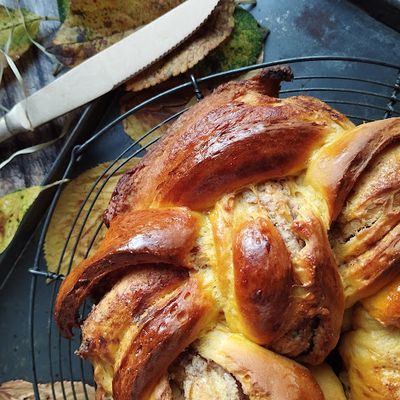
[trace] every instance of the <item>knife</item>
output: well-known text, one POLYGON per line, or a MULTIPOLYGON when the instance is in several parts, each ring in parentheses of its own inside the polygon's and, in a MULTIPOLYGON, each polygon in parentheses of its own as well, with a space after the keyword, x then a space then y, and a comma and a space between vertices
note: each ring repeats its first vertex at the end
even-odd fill
POLYGON ((46 86, 15 105, 5 116, 0 119, 0 143, 18 132, 29 131, 49 121, 97 98, 118 86, 160 59, 175 48, 197 30, 206 20, 217 6, 220 0, 187 0, 157 19, 131 34, 125 38, 83 62, 46 86))

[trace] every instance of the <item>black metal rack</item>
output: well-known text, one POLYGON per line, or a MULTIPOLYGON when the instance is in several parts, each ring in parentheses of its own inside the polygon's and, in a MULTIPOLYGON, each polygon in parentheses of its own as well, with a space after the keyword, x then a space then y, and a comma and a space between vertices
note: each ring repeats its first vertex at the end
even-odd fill
MULTIPOLYGON (((103 148, 112 133, 119 129, 118 124, 124 119, 147 105, 164 99, 173 94, 192 88, 198 100, 202 99, 202 85, 212 86, 222 78, 233 78, 245 72, 279 64, 291 65, 295 75, 294 82, 282 84, 281 97, 287 97, 293 95, 312 95, 320 98, 333 106, 357 123, 400 115, 399 101, 400 85, 400 66, 374 60, 360 58, 319 56, 285 59, 256 65, 199 78, 192 77, 185 83, 172 88, 149 99, 131 109, 122 115, 112 119, 83 143, 74 147, 71 151, 68 164, 64 171, 63 178, 71 177, 80 168, 83 159, 96 158, 96 149, 103 148)), ((33 375, 33 385, 36 397, 39 398, 38 383, 46 374, 53 387, 53 399, 58 399, 54 389, 54 382, 68 380, 72 390, 74 400, 78 399, 75 390, 78 385, 82 385, 87 399, 86 384, 94 384, 90 365, 73 354, 79 343, 79 338, 72 341, 61 338, 53 321, 54 302, 62 275, 47 272, 43 254, 43 245, 50 221, 63 187, 58 187, 46 214, 40 233, 33 267, 29 269, 31 274, 29 335, 33 375), (51 285, 45 283, 47 278, 53 279, 51 285)), ((103 172, 93 184, 86 196, 84 202, 78 210, 59 261, 59 270, 73 229, 78 220, 83 221, 76 240, 73 244, 72 256, 67 261, 70 270, 74 263, 74 254, 84 226, 99 195, 109 178, 133 157, 143 155, 148 147, 155 142, 157 138, 146 144, 141 145, 149 135, 162 125, 177 118, 185 109, 168 118, 144 134, 139 140, 129 143, 124 139, 117 155, 110 154, 114 161, 103 172), (83 213, 84 205, 88 202, 88 209, 83 213)), ((88 254, 102 225, 100 222, 87 250, 88 254)), ((63 398, 66 398, 64 383, 62 383, 63 398)), ((86 313, 89 306, 83 306, 82 314, 86 313)))

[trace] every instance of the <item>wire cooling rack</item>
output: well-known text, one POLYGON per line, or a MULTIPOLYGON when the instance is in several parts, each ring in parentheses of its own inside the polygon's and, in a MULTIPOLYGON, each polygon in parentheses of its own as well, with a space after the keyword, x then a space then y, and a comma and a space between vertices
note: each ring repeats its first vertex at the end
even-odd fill
MULTIPOLYGON (((285 97, 302 94, 315 96, 325 101, 346 115, 357 124, 368 121, 400 115, 399 103, 400 83, 400 66, 375 60, 347 57, 329 57, 322 56, 286 59, 256 65, 199 78, 191 76, 186 83, 179 85, 150 98, 109 122, 95 133, 85 142, 74 147, 70 155, 69 162, 64 172, 64 179, 74 175, 82 159, 91 158, 93 162, 99 162, 99 154, 104 155, 107 135, 114 135, 121 121, 149 104, 166 100, 171 95, 192 89, 198 101, 203 97, 202 88, 213 86, 223 78, 232 78, 246 72, 280 64, 290 65, 295 75, 294 82, 282 84, 281 97, 285 97)), ((94 385, 91 366, 77 357, 74 353, 79 346, 79 334, 71 341, 62 338, 59 334, 53 318, 55 298, 63 275, 47 272, 43 251, 43 246, 50 220, 62 190, 60 186, 56 192, 44 220, 40 235, 33 267, 29 270, 31 275, 29 334, 33 375, 33 385, 36 398, 39 399, 38 382, 42 381, 51 382, 53 399, 67 399, 66 392, 72 392, 69 398, 77 399, 78 384, 88 400, 86 384, 94 385), (54 383, 61 380, 62 396, 56 394, 54 383), (45 284, 48 278, 53 279, 52 284, 45 284)), ((118 155, 109 158, 114 159, 93 184, 82 205, 78 209, 59 260, 58 271, 64 259, 66 249, 78 219, 83 221, 73 247, 71 257, 66 260, 70 270, 73 265, 75 252, 86 222, 100 193, 109 179, 114 174, 133 157, 142 156, 148 147, 155 142, 158 138, 144 144, 145 139, 160 126, 177 118, 185 109, 171 116, 147 132, 138 140, 117 146, 118 155)), ((102 226, 100 221, 87 249, 88 254, 102 226)), ((82 310, 83 316, 88 312, 87 304, 82 310)))

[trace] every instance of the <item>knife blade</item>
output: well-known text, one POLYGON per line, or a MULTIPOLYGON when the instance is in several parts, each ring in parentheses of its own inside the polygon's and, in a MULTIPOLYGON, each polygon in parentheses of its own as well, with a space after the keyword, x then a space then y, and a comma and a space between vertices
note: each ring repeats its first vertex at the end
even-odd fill
POLYGON ((207 19, 221 0, 187 0, 157 19, 131 34, 125 38, 83 62, 46 86, 15 105, 5 116, 0 119, 0 142, 19 132, 31 130, 49 121, 97 98, 118 86, 160 59, 174 49, 198 29, 207 19))

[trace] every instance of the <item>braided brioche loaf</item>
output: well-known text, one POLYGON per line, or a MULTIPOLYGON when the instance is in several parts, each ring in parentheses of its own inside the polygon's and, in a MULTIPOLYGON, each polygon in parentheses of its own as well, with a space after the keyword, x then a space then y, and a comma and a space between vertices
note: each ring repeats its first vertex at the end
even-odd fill
MULTIPOLYGON (((338 342, 345 304, 350 305, 382 288, 394 274, 399 252, 389 230, 398 223, 378 210, 388 190, 381 186, 368 189, 368 174, 377 157, 391 147, 400 134, 400 119, 391 119, 355 127, 347 118, 315 98, 301 96, 277 99, 280 81, 293 79, 287 67, 267 69, 250 80, 230 82, 221 86, 179 118, 164 136, 132 171, 121 177, 104 216, 109 231, 97 252, 77 266, 63 282, 57 297, 55 316, 61 332, 68 338, 77 322, 78 310, 85 298, 100 290, 105 294, 82 325, 83 340, 78 354, 92 361, 99 399, 112 395, 114 399, 323 399, 324 395, 311 372, 296 361, 314 365, 321 364, 338 342), (370 216, 363 205, 370 200, 373 196, 378 205, 370 216), (327 237, 333 223, 331 245, 327 237), (357 197, 357 187, 366 195, 357 197), (365 223, 369 232, 361 229, 365 223), (346 203, 349 196, 355 201, 346 203)), ((336 392, 341 393, 340 384, 329 378, 336 392)))
POLYGON ((373 400, 400 400, 400 283, 399 264, 400 242, 399 224, 400 216, 400 147, 393 144, 377 156, 357 183, 353 194, 342 211, 333 230, 332 241, 342 273, 347 301, 350 306, 358 299, 362 299, 361 304, 356 304, 352 317, 352 330, 345 334, 340 347, 340 351, 346 367, 352 400, 368 399, 373 400), (390 281, 382 290, 377 291, 383 283, 390 281), (364 296, 374 294, 368 298, 364 296))

